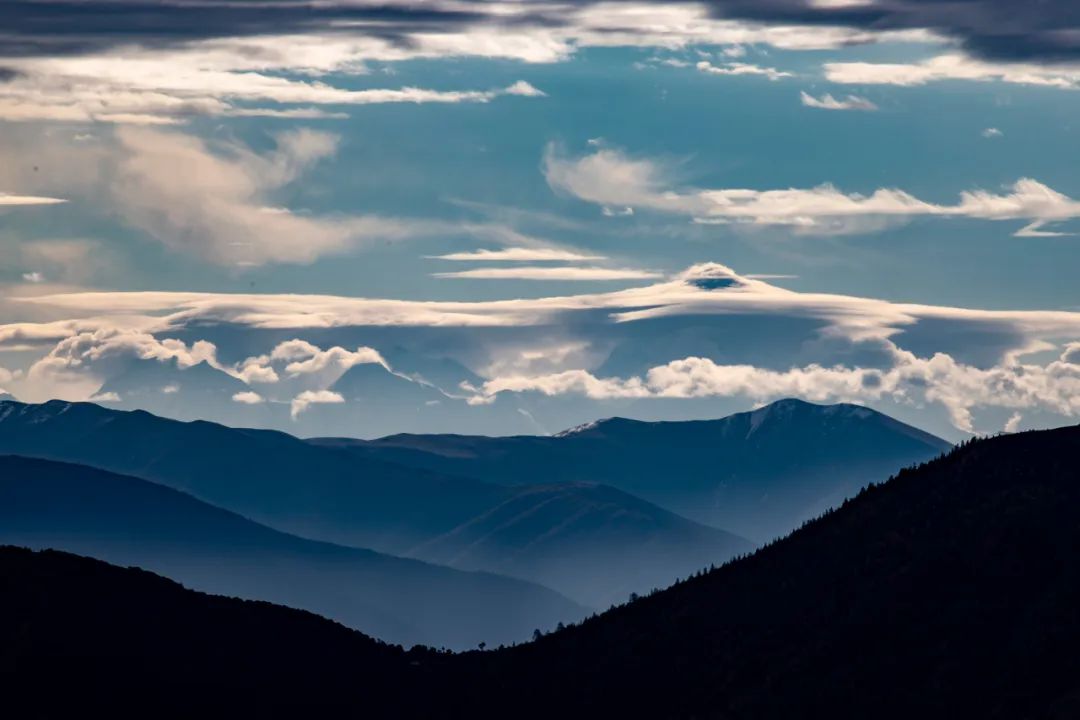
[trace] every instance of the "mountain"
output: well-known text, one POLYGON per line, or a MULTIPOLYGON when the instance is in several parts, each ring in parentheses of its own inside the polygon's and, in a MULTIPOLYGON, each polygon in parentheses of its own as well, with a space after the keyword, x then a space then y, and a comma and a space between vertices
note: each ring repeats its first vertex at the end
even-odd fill
POLYGON ((495 482, 514 484, 593 482, 613 486, 698 522, 726 529, 753 540, 766 541, 783 534, 853 494, 870 481, 884 477, 906 466, 927 460, 951 448, 947 442, 870 409, 846 404, 823 406, 796 400, 781 400, 757 410, 710 421, 648 422, 614 418, 582 426, 551 437, 525 436, 495 438, 451 435, 398 435, 372 441, 329 439, 312 440, 322 445, 348 448, 357 455, 495 482))
POLYGON ((48 718, 88 716, 177 718, 324 716, 349 704, 383 718, 409 704, 413 677, 426 654, 417 650, 408 654, 312 614, 269 604, 201 594, 146 571, 112 566, 103 562, 56 551, 36 551, 0 546, 0 687, 4 688, 3 706, 8 717, 48 718))
POLYGON ((482 687, 497 683, 505 697, 515 697, 524 717, 550 717, 561 708, 572 708, 578 717, 849 718, 1080 718, 1080 540, 1080 426, 973 441, 941 458, 864 491, 843 506, 751 556, 527 646, 494 656, 466 656, 482 680, 470 687, 476 705, 498 703, 482 687))
POLYGON ((894 720, 963 718, 1064 720, 1080 716, 1080 547, 1080 427, 981 439, 861 492, 852 500, 752 555, 528 644, 493 652, 388 654, 344 629, 320 624, 308 615, 193 595, 161 580, 75 558, 0 550, 0 634, 4 640, 0 671, 17 693, 46 680, 51 688, 89 683, 100 697, 50 691, 41 700, 88 712, 116 709, 115 676, 168 709, 174 691, 182 704, 203 706, 202 717, 226 717, 237 703, 269 704, 271 715, 292 716, 305 700, 321 711, 377 717, 456 718, 661 718, 894 720), (161 602, 161 622, 145 616, 161 602), (256 625, 265 634, 248 639, 243 634, 256 625))
POLYGON ((668 586, 675 580, 753 549, 752 543, 730 533, 695 523, 608 486, 575 483, 520 488, 511 498, 458 527, 413 549, 409 555, 464 570, 483 570, 525 578, 559 590, 592 607, 603 608, 625 601, 630 594, 668 586))
POLYGON ((271 601, 316 612, 389 642, 467 648, 484 641, 493 645, 526 639, 534 630, 584 616, 585 610, 544 587, 484 573, 469 573, 369 551, 316 542, 277 532, 168 488, 141 480, 75 465, 7 456, 0 458, 0 543, 70 551, 123 565, 132 565, 157 572, 200 590, 234 596, 271 601))
POLYGON ((286 434, 273 431, 235 429, 205 421, 181 422, 158 417, 142 411, 116 411, 92 404, 52 401, 38 405, 0 403, 0 453, 73 462, 158 482, 282 531, 329 542, 396 552, 449 530, 509 496, 507 489, 493 484, 405 467, 377 459, 359 460, 344 452, 316 447, 286 434))
POLYGON ((315 445, 275 431, 234 429, 202 421, 183 423, 140 412, 115 411, 91 404, 54 402, 37 405, 0 402, 0 452, 72 462, 155 481, 284 532, 323 541, 408 556, 470 570, 486 570, 544 584, 588 607, 605 608, 632 593, 662 587, 709 564, 718 564, 753 547, 749 542, 717 529, 702 526, 615 489, 580 483, 571 487, 515 487, 404 466, 378 458, 359 456, 345 449, 315 445))

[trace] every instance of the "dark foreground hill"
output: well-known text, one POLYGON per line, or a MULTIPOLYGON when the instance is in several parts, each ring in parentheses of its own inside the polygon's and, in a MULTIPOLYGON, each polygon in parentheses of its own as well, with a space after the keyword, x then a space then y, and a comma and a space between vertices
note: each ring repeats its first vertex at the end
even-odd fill
POLYGON ((586 606, 601 609, 625 600, 630 592, 669 586, 674 580, 752 549, 752 543, 726 532, 691 521, 618 490, 589 483, 514 487, 360 456, 341 448, 317 446, 281 432, 232 428, 208 422, 178 422, 139 411, 118 411, 91 404, 54 401, 36 405, 0 401, 0 453, 72 462, 157 482, 289 534, 448 565, 463 570, 484 570, 544 584, 586 606))
MULTIPOLYGON (((909 720, 913 718, 1072 719, 1080 714, 1080 427, 981 440, 869 490, 786 538, 746 558, 527 645, 496 652, 410 657, 406 670, 391 658, 382 667, 390 676, 383 684, 358 682, 343 694, 333 674, 315 690, 319 702, 369 703, 368 717, 500 717, 791 719, 808 718, 909 720), (403 702, 389 712, 383 688, 403 702)), ((54 624, 78 635, 84 625, 118 623, 112 605, 67 600, 108 591, 108 577, 53 576, 46 599, 25 598, 29 586, 2 555, 3 603, 20 602, 21 613, 0 608, 0 635, 19 639, 16 649, 51 647, 56 654, 94 646, 55 637, 54 624), (64 598, 73 608, 55 607, 53 598, 64 598)), ((296 666, 304 656, 287 647, 256 646, 264 655, 249 669, 231 635, 221 634, 243 688, 266 662, 296 666)), ((158 659, 168 668, 172 636, 151 626, 158 659)), ((58 686, 70 679, 73 671, 59 663, 49 667, 58 686)), ((188 668, 196 695, 206 678, 197 664, 188 668)), ((120 635, 110 652, 122 652, 130 637, 120 635)), ((287 684, 271 688, 295 699, 287 684)))
POLYGON ((265 603, 204 595, 148 572, 55 551, 34 552, 16 547, 0 547, 0 714, 7 718, 136 717, 313 717, 343 707, 362 708, 377 717, 389 717, 409 701, 409 687, 426 652, 407 653, 312 614, 265 603))
POLYGON ((397 435, 375 440, 316 439, 309 442, 350 449, 356 456, 507 484, 594 482, 613 486, 686 517, 762 543, 782 535, 855 493, 870 481, 880 481, 901 468, 933 458, 952 447, 943 440, 870 409, 849 404, 819 405, 788 398, 756 410, 716 420, 669 422, 644 422, 615 417, 552 436, 480 437, 454 435, 397 435))
POLYGON ((283 604, 316 612, 383 640, 409 646, 416 644, 463 649, 526 640, 536 628, 546 629, 583 617, 587 611, 554 592, 538 585, 486 573, 464 572, 411 559, 309 540, 278 532, 164 486, 77 465, 0 455, 0 543, 73 552, 125 566, 130 565, 157 572, 198 590, 283 604))

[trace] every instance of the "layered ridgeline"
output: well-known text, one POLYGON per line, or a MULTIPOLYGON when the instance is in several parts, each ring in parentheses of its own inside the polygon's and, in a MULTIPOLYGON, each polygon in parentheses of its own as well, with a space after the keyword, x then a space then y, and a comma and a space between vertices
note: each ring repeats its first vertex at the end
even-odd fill
POLYGON ((933 458, 952 446, 945 441, 866 407, 844 404, 824 406, 790 399, 714 421, 644 422, 618 418, 600 421, 553 436, 484 437, 448 435, 398 435, 372 441, 332 439, 313 440, 321 445, 350 448, 358 456, 503 483, 525 484, 586 481, 610 485, 686 517, 761 542, 780 536, 860 490, 866 483, 886 477, 901 468, 933 458))
POLYGON ((177 422, 139 411, 114 411, 93 404, 52 402, 40 405, 0 402, 0 452, 79 463, 163 484, 281 531, 313 539, 418 558, 467 570, 486 570, 541 583, 591 608, 603 609, 635 592, 644 592, 751 549, 753 544, 729 533, 696 523, 615 489, 587 483, 529 486, 509 486, 361 456, 344 449, 311 444, 280 432, 234 429, 207 422, 177 422))
POLYGON ((471 573, 379 553, 308 540, 276 531, 161 485, 82 466, 9 456, 0 458, 0 544, 65 550, 126 566, 137 566, 173 578, 192 588, 232 596, 269 601, 312 611, 387 641, 408 646, 415 644, 463 649, 485 642, 493 646, 528 639, 536 628, 549 629, 584 616, 586 610, 545 587, 485 573, 471 573))
MULTIPOLYGON (((237 705, 295 715, 297 708, 363 712, 369 717, 595 717, 767 719, 814 718, 1075 718, 1080 712, 1080 499, 1080 427, 980 440, 872 488, 791 535, 746 558, 532 643, 503 651, 457 655, 389 652, 347 631, 322 625, 308 616, 194 595, 154 578, 63 556, 0 550, 0 636, 6 639, 0 670, 17 700, 44 677, 53 688, 132 677, 134 692, 171 700, 181 677, 184 683, 178 706, 199 708, 202 716, 224 716, 237 705), (165 622, 148 622, 146 608, 159 606, 165 622), (295 682, 274 683, 295 671, 295 682)), ((85 711, 130 700, 114 693, 105 704, 79 694, 53 692, 45 696, 52 705, 85 711)))

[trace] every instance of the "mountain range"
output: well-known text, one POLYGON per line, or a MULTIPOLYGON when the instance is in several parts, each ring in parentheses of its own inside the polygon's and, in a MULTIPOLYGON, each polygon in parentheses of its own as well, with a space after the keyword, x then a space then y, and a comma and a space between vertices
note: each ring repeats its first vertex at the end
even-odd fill
POLYGON ((0 543, 36 548, 56 548, 126 566, 134 566, 160 573, 196 589, 232 596, 270 601, 315 612, 388 641, 407 646, 416 644, 463 649, 485 642, 494 645, 524 640, 537 628, 548 629, 585 615, 586 610, 542 586, 486 573, 464 572, 424 562, 309 540, 278 532, 164 486, 78 465, 6 456, 0 458, 0 543))
POLYGON ((1072 718, 1080 715, 1080 613, 1080 521, 1080 467, 1076 462, 1080 427, 998 437, 966 443, 946 455, 867 489, 786 537, 742 558, 524 645, 494 651, 453 654, 394 650, 299 612, 195 594, 153 576, 58 553, 0 549, 0 675, 10 688, 7 704, 32 703, 46 715, 108 710, 115 716, 145 715, 144 697, 163 702, 164 711, 224 717, 240 708, 273 717, 306 714, 364 714, 370 717, 585 717, 765 719, 794 718, 1072 718), (128 695, 107 690, 118 676, 134 683, 128 695), (41 693, 42 686, 77 690, 41 693))
POLYGON ((396 435, 376 440, 314 439, 311 443, 348 449, 358 456, 506 484, 595 482, 617 488, 693 520, 761 542, 778 537, 858 491, 869 482, 886 477, 902 467, 930 459, 952 447, 948 442, 865 407, 845 404, 824 406, 787 398, 756 410, 709 421, 644 422, 614 417, 551 436, 492 437, 449 435, 396 435))
POLYGON ((678 578, 752 549, 752 543, 722 530, 701 525, 616 489, 585 482, 514 487, 358 455, 346 449, 310 443, 276 431, 236 429, 201 421, 187 423, 160 418, 142 411, 116 411, 91 404, 54 401, 38 405, 0 402, 0 453, 78 463, 159 483, 283 532, 307 538, 447 564, 463 570, 487 570, 546 585, 581 604, 601 610, 631 594, 667 585, 678 578))

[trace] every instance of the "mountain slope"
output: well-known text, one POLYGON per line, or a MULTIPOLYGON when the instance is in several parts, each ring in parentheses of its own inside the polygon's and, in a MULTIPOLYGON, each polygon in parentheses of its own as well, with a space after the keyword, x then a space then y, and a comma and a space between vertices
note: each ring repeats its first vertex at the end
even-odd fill
POLYGON ((951 447, 947 442, 867 408, 851 405, 820 406, 796 400, 781 400, 758 410, 711 421, 643 422, 617 418, 597 422, 551 437, 393 436, 373 441, 319 439, 311 442, 351 449, 356 454, 421 468, 511 484, 590 482, 611 485, 694 520, 765 542, 847 498, 868 482, 885 477, 905 466, 928 460, 951 447))
MULTIPOLYGON (((377 651, 343 629, 333 638, 295 633, 301 620, 327 636, 332 630, 307 617, 274 615, 274 609, 213 599, 238 615, 223 626, 240 633, 258 622, 281 631, 282 642, 269 645, 224 632, 205 650, 169 633, 175 625, 202 640, 211 624, 170 597, 162 623, 138 623, 156 598, 131 571, 83 565, 87 560, 0 553, 0 638, 17 638, 0 646, 0 674, 58 686, 93 677, 112 688, 108 671, 117 656, 136 657, 134 686, 169 698, 170 677, 156 669, 177 664, 187 673, 181 701, 209 706, 203 717, 229 717, 229 704, 266 702, 267 688, 276 692, 270 715, 293 716, 302 700, 354 714, 363 702, 367 717, 661 718, 894 720, 964 718, 1066 720, 1080 716, 1080 471, 1080 427, 979 440, 874 488, 754 555, 525 646, 494 652, 458 655, 416 654, 382 657, 343 691, 340 673, 318 674, 328 656, 337 668, 363 667, 377 651), (230 677, 230 688, 209 687, 219 671, 230 677), (91 661, 77 665, 56 661, 75 652, 91 661), (113 625, 124 631, 114 643, 100 640, 113 625), (297 681, 273 683, 295 668, 297 681), (223 672, 216 658, 233 660, 223 672), (251 701, 241 693, 259 686, 251 701), (20 660, 35 655, 36 666, 20 660)), ((85 712, 115 705, 115 700, 52 692, 46 699, 85 712)))
POLYGON ((675 580, 753 549, 753 545, 740 537, 690 521, 613 488, 588 483, 522 487, 513 497, 470 521, 411 550, 411 556, 465 570, 484 570, 526 578, 565 592, 575 600, 600 609, 625 601, 629 594, 668 586, 675 580))
POLYGON ((995 438, 972 443, 918 469, 906 471, 753 556, 524 647, 491 658, 477 657, 478 687, 497 682, 508 697, 518 697, 527 717, 548 717, 559 708, 573 707, 580 716, 763 718, 1070 718, 1080 711, 1080 545, 1080 427, 995 438))
POLYGON ((586 485, 558 488, 511 487, 360 456, 343 449, 317 446, 279 432, 230 428, 207 422, 182 423, 141 412, 121 412, 83 403, 48 402, 39 406, 0 402, 0 452, 74 462, 155 481, 282 531, 310 538, 408 556, 470 570, 487 570, 542 583, 587 606, 602 609, 632 593, 666 585, 712 563, 719 564, 752 545, 721 530, 706 528, 619 491, 586 485))
POLYGON ((497 485, 405 467, 377 459, 358 460, 344 453, 315 447, 292 436, 274 431, 235 429, 205 421, 181 422, 158 417, 142 411, 115 411, 92 404, 52 401, 38 405, 0 403, 0 452, 79 463, 164 484, 283 531, 330 542, 395 552, 447 531, 510 495, 497 485))
POLYGON ((263 603, 206 595, 185 589, 173 582, 139 569, 115 567, 99 561, 54 551, 32 552, 23 548, 0 547, 0 687, 4 688, 3 707, 10 718, 47 718, 96 716, 146 718, 325 716, 348 706, 385 718, 407 706, 423 652, 406 653, 312 614, 263 603))
POLYGON ((168 488, 148 482, 75 465, 11 457, 0 457, 0 543, 66 550, 124 565, 134 565, 163 574, 199 590, 276 602, 317 612, 387 641, 457 648, 475 647, 480 641, 496 644, 526 639, 536 627, 547 627, 582 616, 585 610, 543 587, 487 574, 462 572, 407 559, 301 539, 259 525, 168 488))

